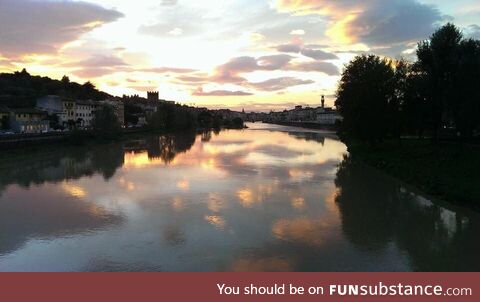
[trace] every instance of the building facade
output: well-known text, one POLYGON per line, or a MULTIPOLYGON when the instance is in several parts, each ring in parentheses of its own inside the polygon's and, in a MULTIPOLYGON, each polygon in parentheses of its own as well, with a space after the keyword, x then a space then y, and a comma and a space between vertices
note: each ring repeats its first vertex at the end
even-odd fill
POLYGON ((48 132, 50 123, 47 119, 47 112, 36 109, 12 109, 10 116, 10 127, 12 131, 19 133, 39 133, 48 132))
POLYGON ((90 128, 95 115, 95 112, 98 108, 99 104, 96 102, 90 100, 86 100, 84 101, 76 101, 75 104, 75 120, 77 127, 84 128, 90 128))
POLYGON ((65 127, 69 127, 69 125, 75 125, 77 117, 76 114, 76 103, 74 100, 68 99, 53 95, 50 95, 37 99, 36 108, 40 110, 45 111, 50 115, 58 115, 59 124, 65 127))

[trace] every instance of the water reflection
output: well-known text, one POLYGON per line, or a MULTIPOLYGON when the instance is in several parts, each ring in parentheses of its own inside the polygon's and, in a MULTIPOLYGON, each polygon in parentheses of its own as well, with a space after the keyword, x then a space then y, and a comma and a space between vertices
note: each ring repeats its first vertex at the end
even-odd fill
POLYGON ((341 191, 336 200, 341 213, 343 230, 348 239, 361 249, 378 251, 385 250, 392 241, 402 251, 409 255, 411 269, 422 271, 480 271, 480 261, 478 257, 480 250, 480 243, 473 238, 478 235, 480 228, 479 215, 429 201, 413 193, 397 182, 363 166, 356 165, 347 157, 341 164, 336 181, 341 191), (365 215, 357 215, 360 211, 365 215))
POLYGON ((480 229, 478 215, 465 210, 447 207, 420 197, 398 182, 368 168, 354 165, 345 155, 346 147, 329 133, 255 124, 248 130, 234 130, 217 133, 186 133, 174 135, 151 135, 114 144, 47 150, 0 159, 0 271, 284 271, 479 270, 479 265, 474 256, 480 251, 475 239, 480 229))

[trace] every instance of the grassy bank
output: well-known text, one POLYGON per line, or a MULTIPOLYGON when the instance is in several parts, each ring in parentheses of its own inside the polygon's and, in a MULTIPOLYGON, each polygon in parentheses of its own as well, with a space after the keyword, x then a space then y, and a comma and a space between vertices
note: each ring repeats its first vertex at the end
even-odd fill
POLYGON ((400 142, 396 141, 389 141, 374 146, 354 141, 347 142, 350 154, 354 160, 359 160, 384 171, 401 180, 418 188, 428 194, 446 201, 471 207, 480 210, 480 146, 468 145, 445 144, 433 145, 427 140, 404 140, 400 142))

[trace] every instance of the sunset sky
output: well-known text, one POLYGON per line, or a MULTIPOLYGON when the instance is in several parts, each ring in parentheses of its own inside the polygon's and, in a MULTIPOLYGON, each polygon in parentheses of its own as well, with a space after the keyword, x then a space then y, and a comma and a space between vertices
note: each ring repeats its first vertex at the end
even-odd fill
POLYGON ((202 106, 252 110, 282 110, 297 104, 319 105, 321 94, 326 95, 328 104, 332 104, 337 82, 344 64, 359 53, 368 52, 397 58, 401 56, 412 59, 417 41, 427 37, 439 26, 450 21, 458 25, 466 36, 480 38, 480 2, 476 0, 331 0, 146 0, 138 1, 124 0, 80 1, 40 0, 0 0, 0 71, 9 72, 26 68, 31 74, 47 76, 59 79, 65 75, 78 82, 92 81, 98 88, 114 95, 135 94, 145 95, 148 90, 159 90, 161 98, 202 106))

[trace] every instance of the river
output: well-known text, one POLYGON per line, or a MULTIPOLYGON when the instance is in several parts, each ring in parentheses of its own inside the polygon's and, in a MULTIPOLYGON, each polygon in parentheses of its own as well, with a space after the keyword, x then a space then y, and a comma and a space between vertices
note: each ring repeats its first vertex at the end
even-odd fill
POLYGON ((217 133, 147 136, 110 144, 66 147, 43 147, 31 152, 4 151, 0 159, 0 271, 480 271, 480 217, 478 213, 424 197, 412 188, 369 167, 351 162, 345 146, 332 133, 256 123, 245 130, 228 130, 217 133))

